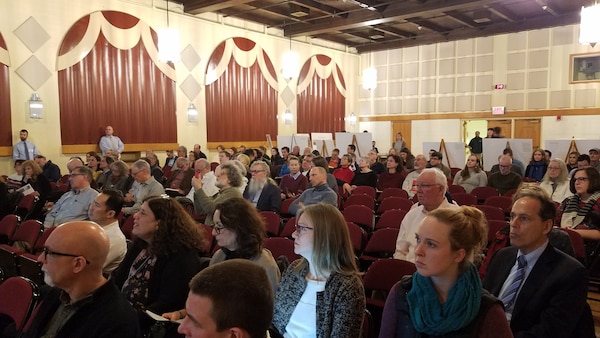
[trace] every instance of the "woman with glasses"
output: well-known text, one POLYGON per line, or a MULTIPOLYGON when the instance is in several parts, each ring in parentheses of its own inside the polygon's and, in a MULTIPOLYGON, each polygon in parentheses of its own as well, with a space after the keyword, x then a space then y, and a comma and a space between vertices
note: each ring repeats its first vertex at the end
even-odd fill
POLYGON ((299 211, 296 229, 292 235, 294 239, 294 252, 302 257, 291 264, 285 272, 275 296, 275 306, 273 323, 276 330, 271 336, 298 337, 317 337, 353 338, 361 336, 361 327, 365 306, 364 290, 356 265, 346 223, 338 209, 330 205, 320 203, 305 207, 299 211))
POLYGON ((348 183, 343 184, 343 189, 349 196, 355 188, 359 186, 370 186, 376 189, 378 176, 370 167, 370 162, 368 157, 364 156, 360 158, 358 163, 359 165, 359 169, 355 171, 352 180, 348 183))
POLYGON ((570 181, 569 181, 567 168, 564 162, 559 158, 549 160, 547 171, 540 185, 541 188, 546 191, 553 201, 560 203, 566 198, 573 195, 570 191, 570 181))
POLYGON ((480 161, 478 157, 474 155, 470 155, 467 160, 465 168, 456 173, 453 183, 455 185, 459 185, 463 187, 468 194, 476 187, 482 187, 487 186, 488 181, 487 176, 485 172, 481 170, 480 161))
POLYGON ((417 271, 411 276, 406 276, 392 288, 385 303, 379 337, 385 338, 408 337, 513 337, 505 316, 501 302, 488 292, 484 290, 474 262, 480 258, 480 254, 487 241, 487 226, 483 213, 474 207, 463 206, 457 209, 439 208, 428 213, 419 226, 415 234, 417 245, 415 250, 417 271))
POLYGON ((203 238, 201 233, 191 217, 175 199, 159 197, 150 197, 143 202, 140 211, 134 214, 134 223, 132 233, 136 238, 121 264, 114 274, 114 281, 132 305, 139 311, 141 329, 147 332, 153 321, 144 312, 148 310, 159 314, 170 311, 175 311, 184 307, 188 291, 188 284, 191 279, 201 268, 200 256, 203 238))
MULTIPOLYGON (((240 258, 250 260, 264 268, 274 293, 280 281, 280 271, 270 251, 263 246, 266 230, 264 222, 256 208, 244 198, 232 197, 216 205, 213 217, 212 233, 220 249, 215 252, 210 261, 211 266, 231 259, 240 258)), ((174 312, 163 313, 162 316, 171 320, 179 320, 186 316, 185 308, 174 312)))
POLYGON ((111 175, 106 182, 103 187, 103 189, 110 189, 117 190, 122 192, 124 196, 128 193, 133 183, 134 178, 129 175, 129 166, 124 162, 120 160, 113 162, 110 166, 111 175))
POLYGON ((600 238, 600 173, 593 167, 587 166, 575 170, 570 181, 570 190, 574 195, 566 199, 561 203, 558 214, 558 219, 562 228, 569 228, 579 233, 585 241, 588 258, 595 248, 600 238))

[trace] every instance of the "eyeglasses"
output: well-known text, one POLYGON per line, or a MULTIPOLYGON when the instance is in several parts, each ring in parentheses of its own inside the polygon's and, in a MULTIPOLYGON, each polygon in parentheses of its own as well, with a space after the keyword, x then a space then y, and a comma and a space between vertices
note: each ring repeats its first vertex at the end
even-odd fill
POLYGON ((131 171, 131 176, 134 177, 141 171, 135 171, 137 172, 131 171))
POLYGON ((310 230, 313 230, 314 228, 301 225, 297 225, 299 224, 295 225, 295 230, 299 235, 306 232, 310 230))
POLYGON ((587 177, 576 177, 572 179, 576 180, 574 181, 583 182, 587 181, 590 179, 587 177))
POLYGON ((217 234, 221 234, 221 232, 225 229, 227 228, 223 226, 223 225, 219 223, 216 223, 211 226, 217 234))
POLYGON ((83 176, 86 174, 76 173, 73 173, 69 174, 69 177, 83 176))
POLYGON ((439 185, 440 184, 431 184, 418 183, 413 185, 416 189, 424 189, 431 188, 431 187, 439 185))
POLYGON ((44 247, 43 250, 44 258, 47 259, 47 256, 50 255, 56 256, 71 257, 83 257, 88 265, 91 264, 84 256, 80 255, 70 254, 53 251, 46 247, 44 247))
POLYGON ((256 174, 261 172, 265 172, 267 170, 253 170, 249 171, 253 174, 256 174))
POLYGON ((549 167, 546 169, 551 170, 560 170, 560 167, 549 167))
POLYGON ((510 165, 499 165, 500 168, 509 168, 512 166, 510 165))

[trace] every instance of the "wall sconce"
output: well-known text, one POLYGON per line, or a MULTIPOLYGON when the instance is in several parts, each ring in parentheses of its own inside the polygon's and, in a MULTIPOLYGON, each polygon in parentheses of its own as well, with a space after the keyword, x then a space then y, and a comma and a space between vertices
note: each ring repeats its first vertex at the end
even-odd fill
POLYGON ((284 121, 286 125, 288 125, 292 124, 293 120, 293 115, 289 108, 286 108, 286 111, 284 113, 284 121))
POLYGON ((355 126, 357 121, 357 119, 356 115, 352 112, 350 116, 347 119, 351 126, 355 126))
POLYGON ((596 4, 589 7, 582 7, 581 12, 580 33, 579 40, 580 44, 588 44, 594 47, 596 43, 600 42, 600 4, 596 4))
POLYGON ((197 122, 198 118, 198 112, 194 104, 192 103, 190 103, 187 110, 188 120, 190 122, 197 122))
POLYGON ((165 28, 158 29, 157 33, 158 35, 158 57, 159 61, 167 63, 168 62, 176 62, 180 61, 180 39, 178 30, 174 28, 169 28, 169 1, 166 1, 167 23, 167 27, 165 28))
POLYGON ((29 117, 33 119, 42 119, 43 117, 43 101, 42 101, 37 93, 33 93, 29 101, 29 117))

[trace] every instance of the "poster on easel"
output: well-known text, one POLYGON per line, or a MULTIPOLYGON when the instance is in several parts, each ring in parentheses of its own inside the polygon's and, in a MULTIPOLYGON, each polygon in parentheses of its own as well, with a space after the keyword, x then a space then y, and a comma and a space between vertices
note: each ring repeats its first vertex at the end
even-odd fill
POLYGON ((524 167, 528 165, 531 159, 532 151, 532 139, 518 139, 496 138, 483 138, 483 160, 484 170, 488 171, 491 170, 492 166, 498 163, 498 158, 503 152, 504 148, 510 148, 513 152, 513 158, 517 159, 523 163, 524 167))
POLYGON ((311 135, 313 150, 317 150, 321 156, 326 157, 330 157, 333 149, 335 148, 333 139, 331 133, 311 133, 311 135))
POLYGON ((301 153, 305 147, 312 147, 309 134, 295 134, 293 135, 289 135, 285 136, 279 135, 277 137, 277 144, 280 151, 282 147, 287 146, 291 151, 295 145, 300 148, 301 153))
POLYGON ((346 154, 348 145, 353 144, 356 146, 356 152, 357 157, 367 156, 368 152, 372 149, 372 133, 335 133, 335 140, 336 148, 340 149, 340 154, 346 154))
POLYGON ((588 154, 590 149, 595 148, 600 148, 600 140, 582 139, 560 139, 556 140, 546 140, 544 144, 545 149, 552 151, 552 158, 559 158, 567 162, 569 152, 573 151, 577 151, 581 154, 588 154))
POLYGON ((450 168, 464 168, 465 164, 465 144, 462 142, 446 142, 443 140, 439 141, 433 141, 423 142, 423 150, 427 153, 426 157, 428 158, 428 153, 430 149, 434 149, 437 151, 441 152, 443 156, 442 163, 450 168), (443 148, 441 146, 443 142, 443 148))

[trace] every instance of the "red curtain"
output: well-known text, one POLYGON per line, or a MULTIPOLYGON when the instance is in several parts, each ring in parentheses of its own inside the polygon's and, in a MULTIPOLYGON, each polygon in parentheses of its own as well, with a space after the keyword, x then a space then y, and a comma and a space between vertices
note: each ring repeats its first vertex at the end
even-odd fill
MULTIPOLYGON (((207 137, 208 142, 264 141, 266 133, 276 138, 277 132, 277 104, 278 92, 269 85, 258 62, 254 62, 250 67, 241 67, 232 56, 226 69, 214 82, 206 86, 206 103, 207 137)), ((209 61, 208 69, 213 69, 224 56, 225 41, 215 49, 209 61)), ((234 38, 236 47, 245 51, 255 48, 255 42, 244 38, 234 38)), ((265 52, 260 50, 262 54, 270 76, 275 75, 274 67, 265 52)))
MULTIPOLYGON (((111 45, 101 31, 93 48, 81 61, 72 66, 58 72, 61 131, 62 145, 96 144, 102 135, 105 126, 112 125, 116 133, 125 144, 154 143, 177 143, 175 88, 175 82, 167 77, 152 61, 141 40, 133 48, 125 50, 119 49, 111 45)), ((66 35, 60 50, 65 51, 78 44, 87 25, 88 18, 82 18, 66 35)), ((137 23, 138 19, 124 13, 111 11, 102 13, 110 23, 121 28, 127 28, 137 23)), ((156 35, 152 32, 155 44, 156 35)))

